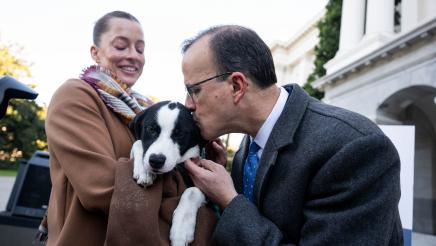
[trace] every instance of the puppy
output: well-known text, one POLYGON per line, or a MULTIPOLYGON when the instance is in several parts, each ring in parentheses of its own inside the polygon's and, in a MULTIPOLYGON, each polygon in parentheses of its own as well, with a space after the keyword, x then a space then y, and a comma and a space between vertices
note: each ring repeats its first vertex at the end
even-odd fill
MULTIPOLYGON (((181 163, 190 158, 197 158, 200 154, 200 150, 207 142, 201 137, 200 130, 194 121, 191 112, 185 107, 181 103, 168 101, 164 101, 155 104, 149 107, 136 116, 129 126, 137 140, 132 147, 131 156, 134 160, 134 164, 133 177, 139 185, 146 186, 152 185, 156 175, 168 172, 174 169, 178 163, 181 163)), ((170 234, 170 238, 172 245, 187 245, 193 241, 197 211, 205 202, 205 196, 197 187, 190 187, 184 191, 177 207, 174 212, 170 234)))

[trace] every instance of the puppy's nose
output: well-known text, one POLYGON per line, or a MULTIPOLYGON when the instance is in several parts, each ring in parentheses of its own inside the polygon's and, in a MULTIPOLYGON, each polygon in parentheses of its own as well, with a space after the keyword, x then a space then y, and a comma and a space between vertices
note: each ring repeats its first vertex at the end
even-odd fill
POLYGON ((151 154, 149 158, 149 162, 151 167, 157 169, 161 168, 164 165, 166 158, 163 154, 151 154))

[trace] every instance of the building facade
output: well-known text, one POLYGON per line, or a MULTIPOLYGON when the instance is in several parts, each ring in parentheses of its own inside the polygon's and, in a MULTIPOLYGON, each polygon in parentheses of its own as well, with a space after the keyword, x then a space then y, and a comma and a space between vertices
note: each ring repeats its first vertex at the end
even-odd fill
POLYGON ((319 41, 318 35, 320 34, 316 24, 321 20, 325 13, 325 9, 312 18, 291 40, 284 42, 276 42, 269 46, 274 58, 277 78, 280 85, 291 83, 298 83, 299 85, 303 85, 314 68, 315 53, 314 50, 319 41))

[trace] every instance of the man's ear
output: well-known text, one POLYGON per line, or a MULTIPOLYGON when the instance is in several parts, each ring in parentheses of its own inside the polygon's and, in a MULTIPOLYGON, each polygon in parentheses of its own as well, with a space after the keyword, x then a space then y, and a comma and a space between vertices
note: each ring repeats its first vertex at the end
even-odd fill
POLYGON ((239 102, 243 97, 246 92, 247 86, 248 85, 247 78, 243 73, 238 72, 234 72, 232 75, 231 81, 233 89, 232 96, 233 94, 234 104, 239 103, 239 102))
POLYGON ((100 63, 98 56, 98 47, 97 47, 94 45, 92 45, 90 49, 90 53, 93 60, 98 64, 100 63))

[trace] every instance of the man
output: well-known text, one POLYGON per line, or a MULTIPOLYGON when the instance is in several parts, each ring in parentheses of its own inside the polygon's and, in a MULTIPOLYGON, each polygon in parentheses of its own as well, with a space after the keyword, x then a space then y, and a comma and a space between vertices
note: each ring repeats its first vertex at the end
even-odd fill
MULTIPOLYGON (((185 105, 192 110, 204 138, 211 140, 228 133, 239 132, 247 134, 234 158, 231 176, 225 171, 224 167, 209 160, 187 161, 185 165, 192 177, 195 184, 214 202, 222 208, 222 214, 214 233, 214 240, 219 245, 403 245, 402 230, 398 209, 400 194, 400 164, 398 155, 393 145, 377 126, 363 116, 335 107, 324 104, 310 97, 297 85, 288 85, 281 88, 276 86, 276 75, 270 50, 254 31, 240 26, 219 26, 207 30, 184 43, 182 69, 188 94, 185 105)), ((215 153, 223 148, 214 142, 215 153)))

